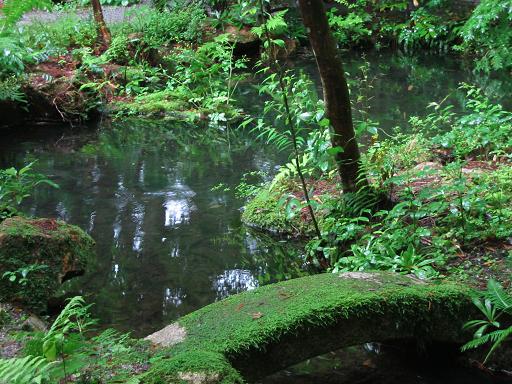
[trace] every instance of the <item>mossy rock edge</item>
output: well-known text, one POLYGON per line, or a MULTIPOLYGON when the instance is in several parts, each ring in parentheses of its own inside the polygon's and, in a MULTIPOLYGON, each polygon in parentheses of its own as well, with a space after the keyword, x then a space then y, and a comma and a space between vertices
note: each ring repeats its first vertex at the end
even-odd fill
POLYGON ((45 310, 48 299, 55 295, 62 282, 71 277, 85 273, 88 260, 94 255, 94 240, 78 227, 53 219, 29 219, 15 216, 0 223, 0 302, 7 302, 19 304, 35 312, 41 312, 45 310), (16 281, 9 281, 7 276, 2 278, 6 272, 18 271, 16 281), (21 276, 20 272, 23 268, 28 268, 27 280, 22 283, 20 281, 21 276), (32 266, 39 267, 31 270, 32 266))
POLYGON ((473 314, 469 288, 454 283, 427 283, 408 276, 382 272, 358 273, 322 274, 300 278, 266 286, 219 301, 183 317, 179 321, 148 337, 161 348, 153 365, 143 378, 143 383, 240 383, 242 379, 253 380, 314 356, 347 346, 373 341, 387 341, 403 339, 416 339, 425 342, 462 343, 470 336, 462 333, 462 326, 473 314))
POLYGON ((310 224, 302 221, 298 214, 289 220, 285 215, 284 208, 279 205, 280 194, 263 188, 259 193, 246 204, 241 218, 243 223, 251 228, 277 235, 290 236, 301 236, 306 235, 311 232, 312 228, 310 224))

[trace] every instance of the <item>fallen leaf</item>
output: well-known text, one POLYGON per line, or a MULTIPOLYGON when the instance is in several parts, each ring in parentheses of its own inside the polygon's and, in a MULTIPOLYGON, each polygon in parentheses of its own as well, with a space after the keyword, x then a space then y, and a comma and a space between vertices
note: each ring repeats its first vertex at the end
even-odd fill
POLYGON ((257 313, 253 313, 251 314, 252 318, 256 320, 257 319, 261 318, 264 315, 260 312, 255 312, 257 313))
POLYGON ((242 303, 238 305, 236 309, 236 311, 240 311, 244 306, 244 304, 242 303))

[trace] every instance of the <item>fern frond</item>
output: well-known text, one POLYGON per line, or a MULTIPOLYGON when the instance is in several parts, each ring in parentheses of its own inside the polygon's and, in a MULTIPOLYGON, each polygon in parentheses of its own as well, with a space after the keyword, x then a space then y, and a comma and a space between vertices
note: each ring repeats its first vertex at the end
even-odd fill
POLYGON ((495 331, 489 334, 494 343, 493 345, 486 356, 484 360, 484 364, 485 364, 494 351, 508 338, 512 335, 512 327, 509 327, 508 329, 495 331))
POLYGON ((58 334, 64 334, 73 331, 77 331, 81 333, 89 326, 95 323, 89 319, 88 309, 91 307, 85 304, 85 300, 80 296, 76 296, 71 298, 66 306, 54 322, 46 335, 45 334, 44 340, 46 341, 54 337, 58 334))
POLYGON ((372 210, 378 203, 379 199, 376 193, 374 193, 371 189, 367 188, 363 188, 357 192, 351 193, 347 193, 343 194, 343 205, 344 215, 348 217, 356 217, 363 216, 363 214, 369 210, 372 210))
POLYGON ((471 349, 475 349, 492 342, 492 346, 485 358, 484 363, 485 363, 496 349, 508 338, 512 335, 512 327, 509 328, 497 330, 481 336, 472 340, 467 343, 462 347, 462 351, 466 351, 471 349))
POLYGON ((509 295, 496 280, 492 279, 488 282, 487 290, 484 293, 485 298, 486 298, 497 308, 504 311, 510 311, 512 308, 512 296, 509 295))
POLYGON ((0 360, 0 384, 41 384, 43 380, 48 379, 48 374, 52 364, 42 357, 36 356, 27 356, 23 358, 16 358, 5 360, 0 360))

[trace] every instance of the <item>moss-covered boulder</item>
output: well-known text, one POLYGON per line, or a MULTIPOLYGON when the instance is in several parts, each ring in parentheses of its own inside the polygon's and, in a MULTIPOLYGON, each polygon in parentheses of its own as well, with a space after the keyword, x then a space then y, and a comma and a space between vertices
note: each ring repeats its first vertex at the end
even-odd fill
POLYGON ((88 260, 94 251, 94 242, 91 237, 79 228, 53 219, 28 219, 20 217, 15 217, 3 221, 0 225, 0 302, 8 302, 20 304, 34 311, 43 311, 46 306, 47 300, 55 294, 62 282, 71 277, 82 274, 85 270, 88 260))
POLYGON ((464 342, 466 337, 462 332, 462 326, 470 317, 473 309, 468 288, 452 283, 429 284, 411 277, 389 273, 364 273, 324 274, 300 278, 263 287, 227 298, 192 313, 147 338, 161 347, 159 357, 144 376, 143 383, 239 383, 241 379, 253 380, 317 355, 344 347, 374 341, 387 341, 403 339, 419 339, 423 342, 464 342))

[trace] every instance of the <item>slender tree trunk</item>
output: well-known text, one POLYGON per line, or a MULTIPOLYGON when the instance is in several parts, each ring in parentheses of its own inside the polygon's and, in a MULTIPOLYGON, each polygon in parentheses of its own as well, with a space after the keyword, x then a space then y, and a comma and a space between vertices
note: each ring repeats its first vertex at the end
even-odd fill
POLYGON ((91 0, 91 4, 93 9, 93 13, 98 33, 98 39, 103 48, 108 48, 110 44, 111 40, 111 35, 109 30, 106 24, 104 19, 103 12, 100 0, 91 0))
POLYGON ((343 150, 336 154, 336 161, 344 192, 351 192, 359 189, 357 183, 359 172, 359 166, 360 154, 353 127, 350 97, 342 63, 336 43, 330 29, 322 0, 299 0, 299 5, 304 25, 308 31, 310 43, 314 52, 322 84, 327 116, 333 129, 331 139, 333 147, 339 147, 343 150))

